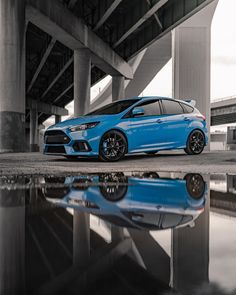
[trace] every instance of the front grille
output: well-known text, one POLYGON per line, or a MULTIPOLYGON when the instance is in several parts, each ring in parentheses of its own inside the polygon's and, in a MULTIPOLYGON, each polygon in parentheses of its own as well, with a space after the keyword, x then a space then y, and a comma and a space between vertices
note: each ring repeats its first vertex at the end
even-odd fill
POLYGON ((70 141, 70 139, 63 131, 59 130, 50 130, 45 132, 44 140, 46 144, 68 144, 70 141))
POLYGON ((60 135, 65 135, 65 133, 61 130, 48 130, 45 132, 45 136, 49 136, 60 135))
POLYGON ((64 146, 48 146, 47 149, 47 151, 45 152, 50 153, 57 153, 64 154, 66 153, 65 150, 64 146))

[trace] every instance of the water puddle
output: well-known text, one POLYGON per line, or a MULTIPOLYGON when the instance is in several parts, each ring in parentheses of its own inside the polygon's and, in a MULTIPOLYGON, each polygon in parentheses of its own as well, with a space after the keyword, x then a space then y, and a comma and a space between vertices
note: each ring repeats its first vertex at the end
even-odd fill
POLYGON ((235 270, 236 266, 236 176, 221 174, 208 175, 159 172, 119 173, 85 174, 68 177, 41 176, 37 177, 0 177, 0 259, 1 263, 0 280, 0 294, 153 294, 236 294, 235 270))

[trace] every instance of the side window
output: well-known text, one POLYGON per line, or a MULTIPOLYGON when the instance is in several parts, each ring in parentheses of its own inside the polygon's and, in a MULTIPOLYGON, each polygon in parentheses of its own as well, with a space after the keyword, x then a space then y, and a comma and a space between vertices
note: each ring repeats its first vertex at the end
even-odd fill
POLYGON ((142 103, 137 106, 138 107, 140 107, 144 109, 144 115, 142 116, 157 116, 161 114, 160 106, 159 101, 155 100, 156 101, 147 101, 142 103))
POLYGON ((186 104, 181 104, 184 109, 185 113, 192 113, 194 109, 194 108, 186 104))
POLYGON ((170 115, 176 114, 180 114, 184 113, 184 111, 180 104, 180 103, 174 101, 163 99, 162 102, 164 109, 164 113, 170 115))

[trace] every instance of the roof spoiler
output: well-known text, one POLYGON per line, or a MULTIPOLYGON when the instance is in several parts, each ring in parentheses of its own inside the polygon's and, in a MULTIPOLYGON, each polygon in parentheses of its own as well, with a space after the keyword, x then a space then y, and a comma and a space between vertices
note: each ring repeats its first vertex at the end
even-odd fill
POLYGON ((195 107, 196 103, 196 101, 194 100, 189 99, 185 100, 182 101, 184 101, 194 107, 195 107))

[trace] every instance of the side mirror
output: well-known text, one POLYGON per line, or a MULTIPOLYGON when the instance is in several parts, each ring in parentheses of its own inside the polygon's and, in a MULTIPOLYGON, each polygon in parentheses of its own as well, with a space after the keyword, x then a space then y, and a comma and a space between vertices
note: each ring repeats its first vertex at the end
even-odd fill
POLYGON ((132 116, 135 117, 144 115, 144 109, 142 108, 136 107, 138 108, 134 108, 132 111, 132 116))

